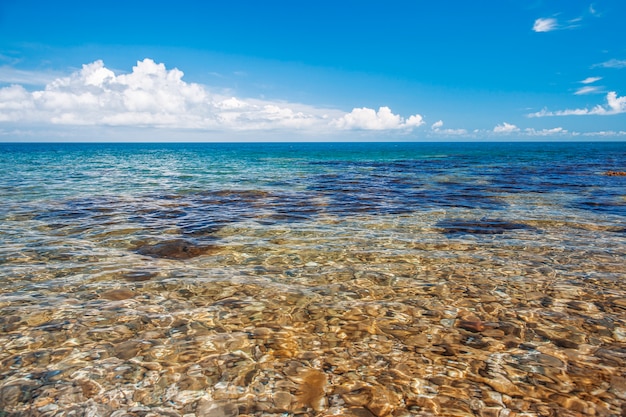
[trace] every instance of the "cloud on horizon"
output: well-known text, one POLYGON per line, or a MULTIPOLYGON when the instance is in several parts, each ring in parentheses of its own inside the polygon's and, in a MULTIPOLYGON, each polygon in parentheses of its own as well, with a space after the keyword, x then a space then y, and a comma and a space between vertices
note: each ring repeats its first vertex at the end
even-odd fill
POLYGON ((454 136, 464 136, 468 134, 467 129, 453 129, 449 128, 443 129, 442 128, 444 124, 442 120, 440 120, 431 125, 431 130, 435 133, 439 135, 454 136))
POLYGON ((424 124, 423 117, 417 113, 405 119, 384 106, 378 109, 356 108, 348 113, 334 109, 327 109, 295 103, 228 97, 210 91, 206 86, 183 81, 183 72, 176 68, 168 70, 165 65, 146 58, 135 65, 130 73, 117 75, 100 60, 83 65, 81 69, 66 77, 58 77, 47 83, 43 90, 29 91, 18 83, 0 89, 0 122, 30 123, 83 126, 120 126, 229 131, 246 131, 280 129, 293 129, 315 132, 325 132, 341 130, 411 130, 424 124))
POLYGON ((383 106, 377 111, 367 108, 354 108, 351 112, 332 122, 333 125, 341 129, 378 130, 410 129, 414 127, 418 127, 424 124, 422 116, 418 114, 411 116, 406 120, 400 116, 392 113, 389 107, 383 106))
POLYGON ((516 125, 507 123, 508 122, 502 122, 504 123, 500 125, 496 125, 493 130, 494 133, 501 133, 506 134, 510 133, 519 132, 520 130, 516 125))
POLYGON ((606 97, 607 105, 598 105, 590 109, 589 108, 577 109, 571 109, 555 111, 549 111, 545 109, 535 113, 528 114, 528 117, 542 117, 565 116, 599 115, 605 116, 626 113, 626 96, 618 97, 616 92, 609 92, 606 97))
POLYGON ((546 136, 563 135, 568 134, 567 130, 561 127, 555 127, 557 128, 545 129, 537 130, 533 128, 526 128, 524 131, 526 135, 531 136, 546 136))

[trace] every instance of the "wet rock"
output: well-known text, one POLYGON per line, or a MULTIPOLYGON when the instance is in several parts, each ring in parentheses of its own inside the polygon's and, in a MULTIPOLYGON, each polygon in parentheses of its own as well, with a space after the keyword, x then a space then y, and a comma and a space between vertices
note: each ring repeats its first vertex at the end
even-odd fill
POLYGON ((137 247, 135 250, 139 254, 155 258, 161 258, 179 260, 188 259, 212 253, 217 249, 214 245, 201 245, 189 240, 179 239, 174 239, 153 244, 148 244, 137 247))

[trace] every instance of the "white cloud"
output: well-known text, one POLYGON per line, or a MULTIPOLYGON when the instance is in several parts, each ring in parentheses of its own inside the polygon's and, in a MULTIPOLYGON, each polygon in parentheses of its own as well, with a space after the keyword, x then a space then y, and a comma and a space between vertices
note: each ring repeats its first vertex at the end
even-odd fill
POLYGON ((225 96, 211 92, 206 86, 183 81, 183 72, 177 69, 167 69, 164 64, 145 59, 136 63, 130 73, 117 75, 99 60, 85 65, 79 70, 66 77, 58 77, 48 82, 43 90, 27 91, 21 84, 0 88, 0 122, 31 123, 65 125, 145 127, 223 131, 247 131, 281 129, 303 130, 307 132, 331 132, 339 129, 372 130, 401 129, 410 130, 425 123, 419 113, 406 119, 393 113, 388 107, 381 107, 377 112, 367 108, 355 108, 349 113, 334 109, 319 108, 302 104, 225 96))
POLYGON ((545 109, 538 112, 527 115, 530 117, 541 117, 564 116, 596 115, 614 115, 624 113, 626 113, 626 96, 618 97, 616 92, 609 92, 606 97, 607 102, 606 105, 598 105, 590 109, 586 108, 582 109, 570 109, 551 112, 545 109))
MULTIPOLYGON (((177 69, 167 70, 163 64, 157 64, 149 58, 137 63, 130 74, 117 75, 105 67, 102 61, 96 61, 82 66, 82 69, 66 77, 57 78, 47 84, 45 89, 27 93, 22 97, 33 111, 27 112, 11 112, 5 115, 9 120, 17 122, 37 122, 59 124, 86 125, 151 125, 163 127, 187 128, 211 122, 202 116, 206 113, 207 99, 206 91, 199 85, 182 81, 183 73, 177 69)), ((6 89, 0 89, 0 106, 12 106, 11 101, 2 95, 6 89)), ((22 86, 12 86, 7 89, 18 89, 22 86)))
POLYGON ((594 64, 591 68, 613 68, 617 69, 626 68, 626 60, 611 59, 611 60, 606 61, 598 64, 594 64))
POLYGON ((469 132, 465 129, 453 129, 447 128, 449 129, 443 129, 437 130, 437 133, 444 135, 455 136, 460 136, 467 135, 468 133, 469 132))
POLYGON ((418 114, 411 116, 406 120, 400 116, 392 113, 389 107, 383 106, 377 111, 366 107, 360 108, 355 108, 349 113, 334 121, 333 125, 341 129, 377 130, 400 129, 408 129, 420 126, 424 123, 422 116, 418 114))
POLYGON ((424 124, 423 117, 418 114, 414 114, 416 115, 412 115, 406 120, 405 125, 408 127, 418 127, 424 124))
POLYGON ((432 125, 431 128, 433 132, 439 135, 456 136, 468 135, 468 131, 465 129, 449 129, 451 128, 442 129, 442 128, 444 124, 442 120, 439 120, 432 125))
POLYGON ((622 136, 626 136, 626 131, 597 131, 595 132, 586 132, 581 135, 586 136, 594 136, 607 137, 622 136))
POLYGON ((549 32, 555 30, 559 28, 557 20, 553 18, 539 18, 535 20, 533 27, 533 31, 538 32, 549 32))
POLYGON ((547 18, 540 18, 536 19, 533 25, 533 31, 538 32, 549 32, 557 30, 569 30, 581 27, 583 21, 588 17, 584 15, 568 19, 562 19, 560 21, 553 17, 547 18))
POLYGON ((602 77, 589 77, 583 80, 579 82, 581 83, 584 84, 589 84, 594 83, 602 79, 602 77))
POLYGON ((442 127, 444 123, 442 122, 444 121, 440 120, 432 124, 431 129, 436 130, 442 127))
POLYGON ((568 131, 561 127, 557 127, 557 128, 548 129, 536 130, 533 128, 529 128, 525 129, 525 133, 530 136, 547 136, 560 135, 564 135, 568 133, 568 131))
POLYGON ((606 114, 617 114, 626 112, 626 96, 618 97, 617 96, 616 92, 609 92, 607 95, 607 99, 608 109, 606 114))
POLYGON ((582 95, 596 93, 601 91, 601 88, 597 86, 585 86, 576 90, 575 95, 582 95))
POLYGON ((516 126, 512 124, 506 123, 508 122, 502 122, 504 123, 500 125, 496 125, 493 130, 494 133, 506 134, 510 133, 519 132, 520 129, 516 126))

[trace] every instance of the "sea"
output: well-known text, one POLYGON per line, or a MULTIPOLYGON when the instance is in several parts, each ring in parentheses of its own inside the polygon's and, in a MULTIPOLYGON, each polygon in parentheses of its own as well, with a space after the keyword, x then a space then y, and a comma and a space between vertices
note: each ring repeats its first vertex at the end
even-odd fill
POLYGON ((384 143, 0 143, 0 416, 225 417, 248 416, 626 416, 626 142, 519 143, 384 143))

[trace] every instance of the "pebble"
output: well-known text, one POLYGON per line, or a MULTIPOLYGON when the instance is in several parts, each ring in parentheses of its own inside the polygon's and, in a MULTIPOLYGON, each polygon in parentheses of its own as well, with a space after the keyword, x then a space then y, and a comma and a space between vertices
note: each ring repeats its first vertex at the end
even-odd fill
MULTIPOLYGON (((225 257, 220 268, 207 268, 203 279, 189 279, 184 268, 176 269, 178 276, 159 271, 159 280, 151 279, 157 268, 150 265, 135 281, 116 271, 114 281, 74 288, 71 309, 24 303, 12 305, 0 337, 0 409, 15 415, 58 414, 104 416, 195 416, 226 417, 269 415, 390 417, 439 415, 554 416, 566 409, 582 415, 619 415, 626 398, 626 380, 622 374, 626 357, 626 332, 618 319, 626 307, 625 297, 591 292, 578 296, 583 287, 559 286, 553 274, 537 273, 530 279, 514 275, 509 286, 498 274, 522 270, 520 266, 494 267, 492 276, 479 275, 468 259, 465 272, 425 259, 411 263, 384 259, 385 254, 372 252, 362 256, 379 259, 379 270, 369 271, 375 263, 324 261, 325 274, 319 274, 319 264, 301 259, 321 259, 304 254, 290 262, 279 255, 261 269, 236 265, 250 275, 234 274, 225 257), (281 272, 282 266, 290 271, 289 283, 281 272), (119 288, 121 276, 131 288, 119 288)), ((194 258, 169 258, 183 243, 151 248, 150 263, 167 265, 194 258)), ((196 262, 209 264, 215 260, 198 254, 196 262)), ((238 258, 241 263, 253 258, 256 267, 262 255, 238 258)), ((620 294, 617 286, 606 293, 620 294)))

